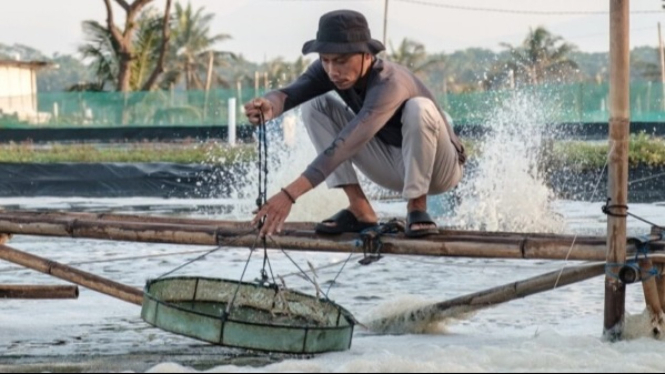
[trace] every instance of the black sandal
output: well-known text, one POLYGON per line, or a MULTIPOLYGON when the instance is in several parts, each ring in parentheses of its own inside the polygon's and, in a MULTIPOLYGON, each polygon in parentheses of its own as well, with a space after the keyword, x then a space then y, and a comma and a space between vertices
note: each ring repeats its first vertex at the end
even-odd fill
POLYGON ((359 221, 352 212, 347 209, 343 209, 338 213, 316 225, 315 232, 319 234, 331 234, 354 233, 358 233, 368 228, 376 226, 378 223, 363 222, 359 221), (334 223, 334 225, 329 225, 329 223, 334 223))
POLYGON ((438 227, 431 228, 419 229, 415 230, 411 229, 412 225, 418 224, 437 225, 427 212, 415 210, 407 214, 407 220, 405 230, 405 237, 415 238, 424 237, 424 236, 438 234, 439 232, 438 227))

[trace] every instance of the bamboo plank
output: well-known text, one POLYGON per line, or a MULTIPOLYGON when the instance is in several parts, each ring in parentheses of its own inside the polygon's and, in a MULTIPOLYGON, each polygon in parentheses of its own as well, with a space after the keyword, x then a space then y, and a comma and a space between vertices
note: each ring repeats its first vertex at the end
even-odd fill
MULTIPOLYGON (((180 225, 160 223, 128 222, 76 219, 64 217, 39 219, 34 216, 13 216, 9 213, 0 213, 0 231, 21 234, 125 241, 201 245, 213 245, 239 247, 250 247, 255 245, 257 237, 255 229, 234 229, 209 225, 180 225)), ((575 241, 575 245, 571 248, 574 238, 565 238, 561 240, 524 236, 501 236, 495 237, 484 235, 476 237, 472 234, 455 235, 450 233, 445 235, 422 239, 406 239, 400 236, 385 236, 381 238, 383 243, 382 254, 498 258, 535 259, 562 259, 591 261, 604 258, 604 242, 599 239, 575 241)), ((361 244, 358 235, 322 236, 309 231, 284 231, 282 235, 271 237, 267 244, 270 248, 308 251, 343 252, 362 252, 361 244)))
POLYGON ((79 295, 79 290, 77 286, 58 286, 36 285, 0 285, 0 299, 76 299, 79 295))
POLYGON ((143 292, 135 288, 112 281, 53 261, 30 254, 14 249, 5 245, 0 245, 0 259, 28 268, 32 269, 87 288, 139 306, 142 305, 143 297, 143 292))

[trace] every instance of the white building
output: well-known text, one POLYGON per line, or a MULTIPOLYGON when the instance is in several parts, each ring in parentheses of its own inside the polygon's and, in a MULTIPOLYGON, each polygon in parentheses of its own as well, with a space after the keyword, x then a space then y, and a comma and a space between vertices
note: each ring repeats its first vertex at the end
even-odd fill
POLYGON ((37 109, 37 92, 36 75, 38 70, 48 67, 50 64, 46 62, 35 62, 8 60, 0 60, 0 116, 17 116, 20 121, 42 122, 37 109))

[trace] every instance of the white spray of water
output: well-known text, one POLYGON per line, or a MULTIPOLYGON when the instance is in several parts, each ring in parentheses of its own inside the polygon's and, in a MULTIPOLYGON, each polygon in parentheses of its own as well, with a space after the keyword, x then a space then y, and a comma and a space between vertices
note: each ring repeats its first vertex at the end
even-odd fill
POLYGON ((514 95, 495 110, 487 126, 492 130, 478 150, 480 154, 474 174, 465 176, 459 188, 461 202, 454 220, 454 225, 468 229, 494 231, 562 232, 564 228, 564 220, 549 207, 554 197, 553 192, 548 188, 544 179, 538 172, 538 160, 545 130, 546 106, 544 100, 516 91, 514 95))
MULTIPOLYGON (((281 188, 286 186, 297 178, 316 157, 316 153, 298 113, 288 113, 280 120, 268 122, 266 126, 268 133, 268 168, 267 181, 268 198, 279 192, 281 188)), ((287 221, 319 221, 348 205, 348 201, 341 190, 328 188, 324 183, 301 197, 293 207, 287 221)), ((234 175, 237 185, 231 189, 231 198, 234 203, 234 216, 240 219, 248 219, 256 208, 256 200, 258 196, 259 180, 259 169, 254 161, 249 167, 242 171, 243 175, 234 175)), ((224 182, 224 177, 219 177, 220 181, 224 182)))
POLYGON ((438 310, 431 300, 413 296, 404 296, 392 299, 370 310, 364 320, 369 321, 364 324, 370 331, 381 334, 439 334, 446 333, 447 324, 458 320, 470 318, 477 307, 463 306, 448 308, 442 311, 438 310))

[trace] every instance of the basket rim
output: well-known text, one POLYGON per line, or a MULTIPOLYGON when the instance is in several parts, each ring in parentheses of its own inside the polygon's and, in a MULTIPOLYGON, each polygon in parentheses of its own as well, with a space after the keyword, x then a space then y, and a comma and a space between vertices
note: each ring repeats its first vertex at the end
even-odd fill
POLYGON ((342 330, 352 328, 359 323, 348 310, 329 299, 319 298, 297 291, 287 289, 286 292, 297 295, 323 303, 328 304, 335 308, 339 314, 337 326, 297 326, 285 324, 270 324, 258 322, 253 322, 231 318, 224 313, 221 315, 215 315, 193 310, 180 305, 176 305, 169 301, 162 300, 154 295, 150 291, 150 287, 156 284, 166 282, 179 280, 200 281, 200 280, 260 288, 266 289, 267 287, 259 284, 228 279, 207 277, 189 276, 180 276, 176 277, 168 277, 148 280, 144 288, 144 297, 149 299, 162 306, 199 316, 221 320, 223 323, 230 322, 252 326, 257 326, 274 328, 300 330, 311 330, 315 331, 324 330, 342 330), (349 324, 345 326, 339 326, 339 319, 343 317, 349 324))

